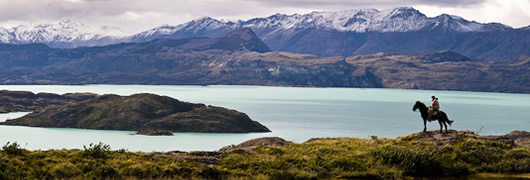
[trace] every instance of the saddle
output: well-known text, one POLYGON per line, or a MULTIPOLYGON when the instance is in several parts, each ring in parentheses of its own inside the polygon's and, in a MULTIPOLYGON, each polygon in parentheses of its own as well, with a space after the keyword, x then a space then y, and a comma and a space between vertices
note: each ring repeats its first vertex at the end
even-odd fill
POLYGON ((430 122, 435 120, 436 118, 437 120, 440 113, 440 111, 438 110, 434 110, 431 108, 429 108, 428 114, 429 112, 429 117, 426 119, 430 122))

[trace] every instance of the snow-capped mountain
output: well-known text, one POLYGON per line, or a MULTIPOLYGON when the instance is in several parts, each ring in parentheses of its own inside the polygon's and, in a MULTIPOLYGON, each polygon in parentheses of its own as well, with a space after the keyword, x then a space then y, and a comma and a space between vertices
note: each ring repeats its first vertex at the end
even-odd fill
POLYGON ((473 58, 494 60, 510 58, 521 55, 530 55, 527 48, 530 43, 530 34, 529 27, 515 29, 499 23, 480 23, 473 21, 469 21, 460 17, 446 14, 434 17, 428 17, 414 8, 402 7, 383 10, 371 9, 358 9, 346 11, 328 12, 314 12, 306 14, 295 14, 291 15, 277 14, 268 17, 256 18, 244 21, 229 21, 219 20, 209 17, 200 18, 178 25, 164 25, 136 34, 128 36, 117 36, 119 29, 108 27, 103 27, 96 30, 91 30, 85 25, 69 21, 65 21, 54 24, 48 24, 29 26, 19 26, 8 29, 0 29, 0 42, 13 44, 36 43, 44 43, 52 47, 68 48, 72 47, 102 45, 124 42, 143 42, 158 39, 175 39, 195 37, 219 37, 236 29, 249 28, 273 50, 310 54, 321 56, 349 56, 381 52, 402 53, 420 53, 436 51, 454 51, 473 58))
POLYGON ((295 14, 291 15, 277 14, 263 18, 256 18, 245 21, 222 21, 206 17, 175 26, 162 26, 131 36, 128 41, 145 41, 160 38, 216 37, 236 29, 245 28, 251 28, 272 50, 311 54, 322 56, 349 56, 381 52, 404 53, 419 53, 451 50, 473 58, 494 60, 509 58, 520 55, 530 55, 526 48, 529 43, 530 33, 523 28, 517 29, 498 23, 481 23, 466 20, 460 17, 446 14, 434 17, 428 17, 414 8, 404 7, 384 10, 370 9, 361 9, 333 12, 314 12, 306 14, 295 14))
POLYGON ((257 18, 246 21, 231 21, 223 22, 212 18, 206 17, 195 20, 176 26, 161 26, 135 35, 134 38, 143 39, 153 36, 166 36, 180 32, 187 32, 187 34, 204 34, 209 31, 230 30, 246 27, 254 29, 271 29, 278 30, 301 29, 314 28, 339 31, 344 32, 355 32, 359 33, 372 32, 407 32, 420 31, 439 30, 461 32, 484 32, 491 31, 508 30, 513 28, 508 26, 496 23, 485 24, 472 21, 468 21, 460 17, 445 14, 432 18, 430 18, 413 8, 402 7, 402 8, 389 9, 380 11, 376 9, 359 9, 347 11, 331 12, 314 12, 302 15, 298 14, 291 15, 277 14, 264 18, 257 18))
MULTIPOLYGON (((363 33, 364 32, 406 32, 435 29, 441 27, 451 27, 446 29, 460 32, 481 31, 489 31, 498 29, 490 29, 489 25, 475 22, 470 22, 456 16, 451 16, 443 15, 433 18, 429 18, 417 10, 412 8, 396 8, 379 11, 375 9, 362 9, 346 11, 332 12, 317 12, 301 15, 283 15, 279 14, 265 18, 259 18, 250 20, 242 23, 243 27, 264 28, 279 28, 283 29, 304 28, 317 28, 340 31, 355 32, 363 33)), ((506 25, 505 28, 510 29, 506 25)))
POLYGON ((204 17, 182 24, 175 26, 165 25, 148 30, 137 34, 130 37, 128 41, 145 41, 160 38, 176 38, 199 37, 203 36, 206 37, 218 37, 228 32, 238 29, 242 28, 242 26, 238 24, 231 22, 222 22, 218 20, 208 17, 204 17), (180 32, 177 34, 175 33, 180 32))
POLYGON ((86 25, 67 20, 56 23, 52 23, 33 25, 21 25, 7 29, 0 27, 0 43, 20 44, 31 43, 44 43, 54 47, 75 47, 85 45, 103 45, 113 43, 131 41, 145 41, 160 38, 180 38, 204 36, 216 37, 236 29, 248 27, 256 31, 261 38, 274 36, 278 31, 309 29, 317 29, 337 31, 362 33, 371 32, 406 32, 438 30, 460 32, 481 32, 511 30, 511 27, 496 23, 484 24, 472 21, 468 21, 460 17, 445 14, 432 18, 426 16, 414 8, 403 7, 383 10, 371 9, 358 9, 346 11, 330 12, 314 12, 306 14, 295 14, 291 15, 277 14, 263 18, 256 18, 245 21, 222 21, 207 17, 200 18, 186 23, 174 26, 164 25, 125 38, 119 28, 106 26, 97 29, 93 29, 86 25))
POLYGON ((99 45, 111 43, 113 42, 109 40, 117 40, 121 31, 119 28, 104 26, 98 29, 93 29, 86 25, 68 20, 52 23, 32 25, 20 25, 8 29, 4 28, 0 28, 0 43, 18 44, 39 43, 44 43, 54 47, 74 47, 82 45, 99 45))

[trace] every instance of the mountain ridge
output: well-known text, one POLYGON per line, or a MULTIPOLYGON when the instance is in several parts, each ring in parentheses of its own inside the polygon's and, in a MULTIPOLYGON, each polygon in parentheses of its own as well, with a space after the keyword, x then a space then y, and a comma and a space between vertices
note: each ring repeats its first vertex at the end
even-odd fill
POLYGON ((357 9, 345 11, 327 12, 320 12, 316 11, 308 14, 295 14, 291 15, 281 14, 277 14, 262 18, 255 18, 245 21, 230 21, 222 22, 216 19, 209 17, 204 17, 197 19, 175 26, 160 26, 136 35, 134 38, 140 38, 142 33, 146 37, 153 34, 158 31, 167 35, 182 30, 189 32, 197 33, 202 31, 223 28, 230 28, 234 29, 246 27, 259 28, 280 28, 284 29, 299 28, 319 28, 335 30, 345 32, 356 32, 360 33, 371 32, 404 32, 428 30, 439 28, 461 32, 481 32, 505 30, 510 30, 514 28, 498 23, 480 23, 473 21, 468 21, 460 17, 451 15, 445 14, 430 18, 413 8, 405 7, 399 7, 401 8, 387 9, 380 11, 376 9, 357 9), (403 20, 397 23, 389 21, 403 20), (451 20, 455 22, 447 22, 451 20))
POLYGON ((453 51, 475 59, 486 60, 499 60, 508 59, 523 55, 530 56, 530 51, 527 47, 530 42, 530 31, 528 27, 514 28, 498 23, 480 23, 473 21, 469 21, 461 17, 445 14, 434 17, 429 17, 414 8, 406 7, 381 10, 373 9, 359 9, 331 12, 315 12, 304 14, 275 14, 267 17, 255 18, 244 21, 222 21, 209 17, 202 17, 176 26, 166 25, 160 26, 129 36, 116 36, 87 32, 82 24, 69 21, 61 22, 56 25, 38 25, 33 29, 23 28, 19 31, 0 28, 0 42, 13 44, 36 43, 44 43, 51 47, 66 48, 100 46, 130 42, 145 42, 157 39, 176 39, 202 37, 217 38, 235 30, 246 28, 251 28, 258 38, 262 40, 271 50, 307 54, 313 54, 324 57, 366 55, 380 52, 397 53, 424 53, 436 51, 453 51))
MULTIPOLYGON (((222 21, 209 17, 203 17, 177 25, 163 25, 128 36, 123 35, 117 36, 122 31, 115 27, 102 26, 97 30, 89 30, 89 26, 69 20, 65 20, 55 23, 48 23, 33 25, 21 25, 10 28, 0 28, 0 42, 17 44, 26 43, 46 43, 53 47, 70 47, 98 45, 105 45, 111 43, 141 40, 150 40, 170 35, 180 30, 184 30, 193 34, 201 35, 201 31, 216 29, 232 30, 249 27, 254 28, 281 28, 285 29, 296 28, 315 28, 315 27, 344 32, 356 32, 360 33, 373 32, 404 32, 428 30, 439 28, 450 31, 467 32, 480 32, 510 30, 517 29, 498 23, 481 23, 466 20, 458 16, 444 14, 434 17, 429 17, 412 7, 399 7, 397 8, 380 10, 374 9, 355 9, 343 11, 316 11, 305 14, 294 14, 290 15, 278 13, 267 17, 259 17, 244 21, 222 21), (61 45, 61 43, 80 43, 71 45, 61 45), (95 42, 105 40, 113 42, 95 42)), ((529 29, 523 27, 518 29, 529 29)))
POLYGON ((146 42, 124 43, 105 46, 68 49, 50 48, 42 44, 30 45, 0 45, 0 68, 0 84, 158 84, 181 85, 212 85, 216 84, 235 85, 307 86, 326 87, 392 88, 451 90, 507 92, 530 92, 528 81, 530 65, 528 56, 492 62, 479 60, 455 52, 445 51, 406 54, 398 53, 378 53, 345 57, 322 57, 306 54, 272 51, 248 28, 239 30, 218 38, 158 39, 146 42))

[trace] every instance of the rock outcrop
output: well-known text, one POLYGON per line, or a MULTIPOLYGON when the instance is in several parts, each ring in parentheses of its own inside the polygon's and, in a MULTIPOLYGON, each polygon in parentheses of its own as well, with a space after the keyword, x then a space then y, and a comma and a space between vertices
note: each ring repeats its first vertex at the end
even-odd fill
POLYGON ((97 94, 89 93, 69 93, 62 95, 55 94, 51 93, 40 93, 36 94, 31 92, 25 91, 16 91, 0 90, 0 113, 16 112, 23 111, 29 112, 32 111, 38 111, 50 106, 62 105, 75 103, 86 100, 91 99, 97 96, 97 94))
POLYGON ((450 144, 467 139, 474 139, 490 141, 507 144, 512 144, 520 146, 525 146, 530 147, 530 132, 522 131, 513 131, 508 134, 504 135, 491 135, 481 136, 471 131, 463 131, 449 130, 448 133, 441 133, 438 131, 431 131, 421 132, 409 135, 401 138, 410 139, 414 139, 420 141, 431 141, 440 144, 450 144))

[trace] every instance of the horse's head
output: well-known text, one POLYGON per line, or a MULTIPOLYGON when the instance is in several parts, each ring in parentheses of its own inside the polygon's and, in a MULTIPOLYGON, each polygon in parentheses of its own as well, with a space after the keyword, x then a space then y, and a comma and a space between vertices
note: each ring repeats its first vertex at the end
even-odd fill
POLYGON ((415 105, 414 105, 412 110, 415 111, 420 107, 420 103, 422 103, 420 101, 416 101, 415 105))

